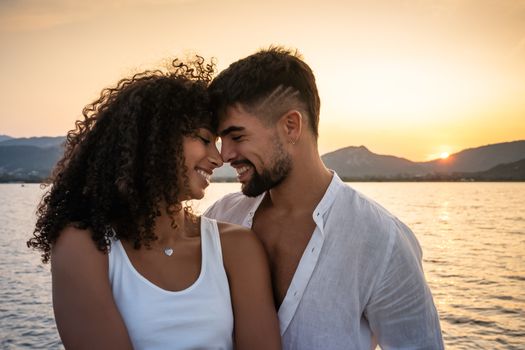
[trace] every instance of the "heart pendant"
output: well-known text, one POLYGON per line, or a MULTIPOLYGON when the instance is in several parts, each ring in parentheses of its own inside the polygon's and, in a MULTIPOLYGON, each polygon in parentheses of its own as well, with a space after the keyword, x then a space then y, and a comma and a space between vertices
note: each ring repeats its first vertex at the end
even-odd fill
POLYGON ((164 249, 164 254, 167 256, 171 256, 173 253, 173 249, 168 247, 164 249))

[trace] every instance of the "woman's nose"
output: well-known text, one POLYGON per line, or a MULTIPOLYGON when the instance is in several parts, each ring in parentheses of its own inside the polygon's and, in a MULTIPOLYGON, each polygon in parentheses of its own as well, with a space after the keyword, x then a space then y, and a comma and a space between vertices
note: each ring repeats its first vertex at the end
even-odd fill
POLYGON ((216 147, 213 147, 213 151, 212 149, 210 156, 208 158, 211 164, 212 163, 217 169, 217 167, 221 167, 223 165, 223 161, 219 152, 216 147))

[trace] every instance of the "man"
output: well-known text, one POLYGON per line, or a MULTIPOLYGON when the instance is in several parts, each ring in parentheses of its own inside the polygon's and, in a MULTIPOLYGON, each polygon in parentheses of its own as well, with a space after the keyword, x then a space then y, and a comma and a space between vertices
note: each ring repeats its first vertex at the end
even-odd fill
POLYGON ((317 143, 320 102, 312 71, 296 53, 273 47, 235 62, 212 82, 210 90, 222 143, 221 156, 236 169, 244 192, 227 195, 210 207, 205 215, 221 220, 251 227, 265 247, 270 262, 275 301, 278 311, 284 349, 373 349, 377 343, 384 349, 442 349, 443 345, 438 316, 422 270, 420 246, 411 230, 381 207, 343 183, 336 173, 327 169, 318 155, 317 143))

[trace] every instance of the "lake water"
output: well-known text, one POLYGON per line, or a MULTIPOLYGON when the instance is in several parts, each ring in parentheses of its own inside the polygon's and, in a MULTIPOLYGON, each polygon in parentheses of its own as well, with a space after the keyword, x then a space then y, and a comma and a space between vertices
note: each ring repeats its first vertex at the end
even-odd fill
MULTIPOLYGON (((525 183, 351 183, 352 186, 383 205, 412 228, 423 247, 425 272, 439 312, 447 349, 525 349, 525 183)), ((55 325, 51 302, 51 288, 49 266, 40 264, 39 254, 26 248, 25 242, 33 231, 35 208, 43 192, 38 185, 0 184, 0 349, 62 349, 55 325)), ((238 184, 213 183, 210 187, 205 200, 194 203, 194 209, 201 212, 222 195, 240 189, 238 184)))

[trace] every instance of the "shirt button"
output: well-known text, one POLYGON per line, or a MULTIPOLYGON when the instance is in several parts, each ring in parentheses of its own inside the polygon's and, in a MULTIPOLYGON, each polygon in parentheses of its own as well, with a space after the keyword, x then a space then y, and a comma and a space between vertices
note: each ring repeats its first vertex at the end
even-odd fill
POLYGON ((299 292, 295 291, 293 295, 296 296, 297 296, 297 293, 299 292))
POLYGON ((313 253, 315 251, 315 247, 313 247, 311 251, 313 253))

